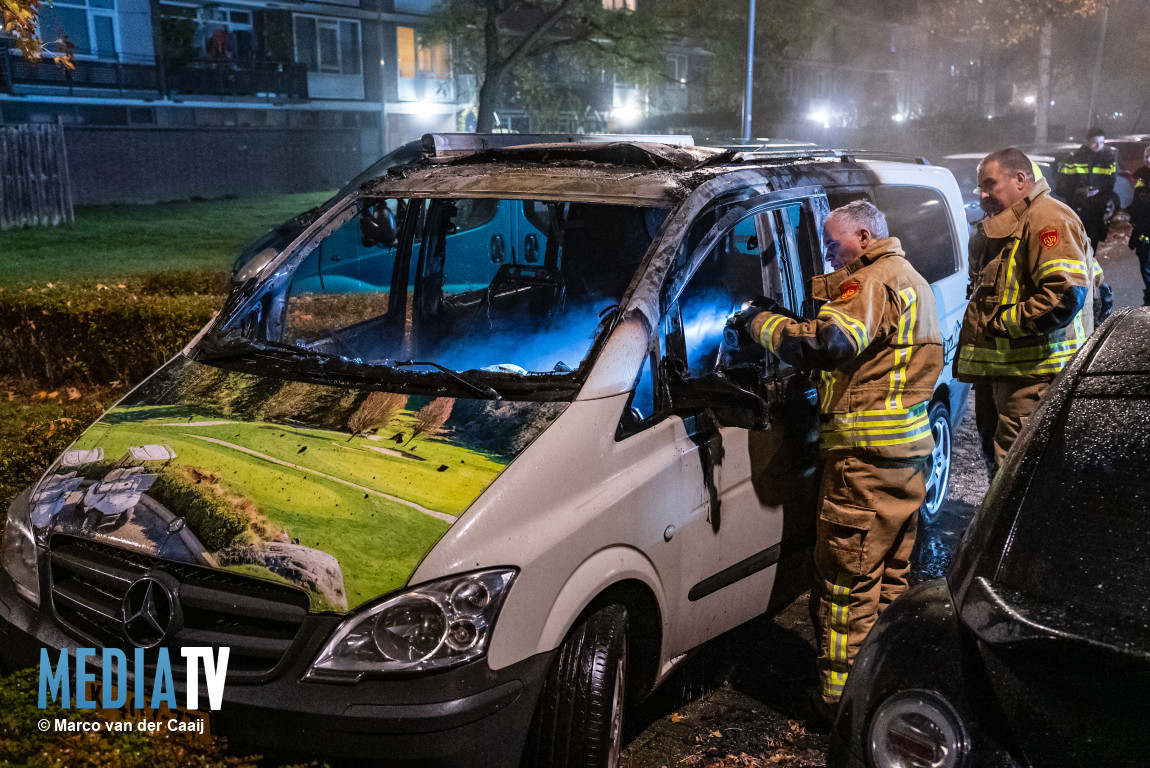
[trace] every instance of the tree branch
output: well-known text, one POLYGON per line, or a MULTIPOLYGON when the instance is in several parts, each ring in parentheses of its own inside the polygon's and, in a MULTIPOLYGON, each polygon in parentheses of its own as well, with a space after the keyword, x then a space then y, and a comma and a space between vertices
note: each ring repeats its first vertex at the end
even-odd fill
POLYGON ((567 12, 578 0, 562 0, 556 8, 528 35, 502 60, 501 67, 510 67, 531 48, 565 16, 567 12))

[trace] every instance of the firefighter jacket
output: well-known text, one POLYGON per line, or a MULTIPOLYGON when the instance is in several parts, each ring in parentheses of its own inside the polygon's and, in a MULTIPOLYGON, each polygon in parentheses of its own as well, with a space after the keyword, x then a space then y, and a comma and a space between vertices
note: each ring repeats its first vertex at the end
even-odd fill
POLYGON ((824 303, 814 320, 799 320, 765 311, 750 322, 750 334, 786 363, 819 371, 818 397, 821 425, 821 446, 824 453, 861 448, 885 458, 901 459, 928 455, 934 449, 927 409, 944 362, 936 307, 931 287, 906 260, 897 237, 875 240, 854 265, 812 279, 811 295, 824 303))
POLYGON ((982 221, 990 256, 978 276, 960 334, 954 374, 967 383, 986 377, 1049 379, 1061 370, 1094 329, 1094 289, 1103 286, 1103 272, 1095 261, 1082 224, 1073 211, 1050 196, 1048 183, 1040 180, 1029 195, 1008 210, 982 221))
POLYGON ((1104 208, 1113 191, 1117 169, 1117 151, 1112 147, 1105 147, 1097 153, 1085 146, 1081 146, 1071 154, 1069 158, 1058 167, 1057 195, 1078 211, 1096 205, 1104 208), (1086 190, 1089 186, 1098 189, 1098 194, 1092 197, 1086 197, 1086 190))

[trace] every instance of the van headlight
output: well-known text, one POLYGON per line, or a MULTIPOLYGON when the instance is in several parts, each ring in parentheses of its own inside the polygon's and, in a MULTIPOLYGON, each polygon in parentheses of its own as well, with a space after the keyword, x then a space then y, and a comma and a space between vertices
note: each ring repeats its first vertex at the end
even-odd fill
POLYGON ((962 720, 948 701, 934 691, 910 690, 893 694, 877 708, 870 725, 868 743, 872 765, 893 768, 955 768, 962 765, 969 750, 969 742, 962 720))
POLYGON ((496 618, 516 573, 515 569, 493 569, 445 578, 397 593, 358 611, 342 623, 327 642, 306 674, 304 679, 347 682, 353 682, 370 673, 410 673, 444 669, 473 660, 485 653, 496 618))
POLYGON ((0 562, 15 584, 17 592, 25 599, 36 607, 40 605, 39 580, 37 562, 37 547, 34 540, 30 521, 29 496, 27 492, 19 495, 12 503, 9 508, 0 551, 0 562))

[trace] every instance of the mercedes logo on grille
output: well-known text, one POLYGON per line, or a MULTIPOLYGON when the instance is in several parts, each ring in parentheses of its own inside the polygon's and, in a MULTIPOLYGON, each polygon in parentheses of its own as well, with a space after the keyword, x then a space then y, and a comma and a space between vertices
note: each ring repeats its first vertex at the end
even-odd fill
POLYGON ((179 604, 176 596, 178 581, 164 573, 150 573, 138 579, 130 585, 122 600, 122 623, 125 638, 134 645, 141 648, 152 648, 171 638, 179 628, 182 618, 179 604))

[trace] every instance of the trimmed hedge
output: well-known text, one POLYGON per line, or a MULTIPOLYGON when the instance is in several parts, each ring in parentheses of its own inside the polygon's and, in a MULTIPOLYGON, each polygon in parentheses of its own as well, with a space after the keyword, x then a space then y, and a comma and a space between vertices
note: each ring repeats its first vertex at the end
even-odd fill
POLYGON ((178 351, 204 326, 223 303, 222 294, 149 295, 116 286, 100 290, 56 288, 0 293, 0 377, 8 376, 39 387, 54 387, 69 383, 107 384, 117 381, 133 384, 148 375, 178 351))

